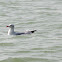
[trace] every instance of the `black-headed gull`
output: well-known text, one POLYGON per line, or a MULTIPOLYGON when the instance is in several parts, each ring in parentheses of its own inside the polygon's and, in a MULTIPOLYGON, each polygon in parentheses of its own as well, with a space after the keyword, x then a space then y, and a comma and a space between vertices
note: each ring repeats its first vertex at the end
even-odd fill
POLYGON ((14 31, 14 25, 12 24, 8 24, 10 25, 5 27, 9 27, 8 35, 17 35, 28 34, 34 33, 36 30, 28 31, 20 33, 14 31))

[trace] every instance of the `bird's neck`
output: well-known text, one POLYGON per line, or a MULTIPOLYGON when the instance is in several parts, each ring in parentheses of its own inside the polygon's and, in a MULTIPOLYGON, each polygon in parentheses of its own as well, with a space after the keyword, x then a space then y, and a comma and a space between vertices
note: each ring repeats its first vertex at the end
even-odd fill
POLYGON ((8 35, 10 35, 14 34, 14 28, 10 28, 8 32, 8 35))

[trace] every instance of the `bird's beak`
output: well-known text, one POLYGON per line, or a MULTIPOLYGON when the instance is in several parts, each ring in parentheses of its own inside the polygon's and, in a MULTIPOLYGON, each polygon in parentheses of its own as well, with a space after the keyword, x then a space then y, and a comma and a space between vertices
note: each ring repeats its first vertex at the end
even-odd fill
POLYGON ((10 27, 8 26, 7 26, 5 27, 10 27))

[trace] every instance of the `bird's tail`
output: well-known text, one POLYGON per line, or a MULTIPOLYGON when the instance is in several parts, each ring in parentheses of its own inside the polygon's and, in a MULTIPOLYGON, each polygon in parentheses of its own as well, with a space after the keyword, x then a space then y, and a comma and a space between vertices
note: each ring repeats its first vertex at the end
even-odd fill
POLYGON ((38 30, 34 30, 30 32, 33 33, 38 30))

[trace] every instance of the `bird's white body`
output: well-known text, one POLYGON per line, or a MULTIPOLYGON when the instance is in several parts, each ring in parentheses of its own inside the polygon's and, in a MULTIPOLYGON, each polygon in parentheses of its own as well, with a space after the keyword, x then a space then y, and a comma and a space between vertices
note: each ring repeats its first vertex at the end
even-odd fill
POLYGON ((14 29, 12 29, 10 28, 8 32, 8 35, 15 35, 14 29))

